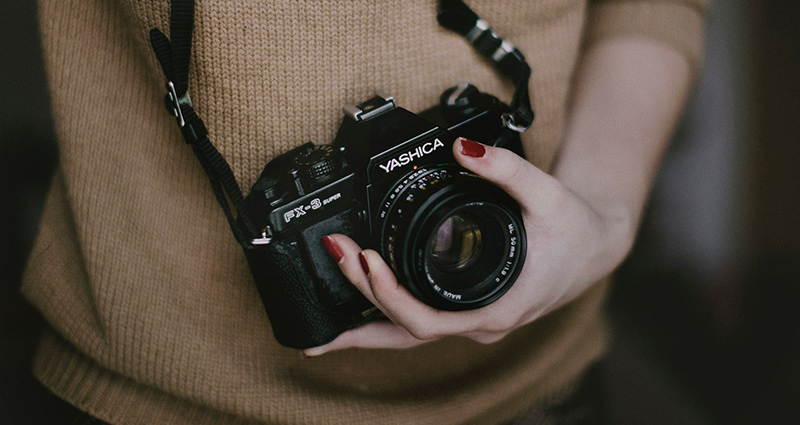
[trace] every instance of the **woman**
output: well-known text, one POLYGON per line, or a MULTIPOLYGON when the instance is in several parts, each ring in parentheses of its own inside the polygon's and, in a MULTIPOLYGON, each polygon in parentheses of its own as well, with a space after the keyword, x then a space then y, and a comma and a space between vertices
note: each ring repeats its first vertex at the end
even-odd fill
MULTIPOLYGON (((653 175, 700 62, 703 1, 468 1, 469 6, 523 52, 534 71, 529 85, 538 119, 522 139, 530 164, 507 152, 464 139, 454 145, 454 154, 461 165, 506 189, 521 205, 528 236, 526 265, 512 290, 490 306, 469 312, 447 313, 426 307, 403 290, 379 255, 338 234, 321 242, 347 276, 392 322, 375 322, 347 332, 329 344, 298 353, 275 342, 245 262, 208 187, 206 177, 163 108, 163 77, 146 40, 150 28, 168 29, 169 3, 90 0, 78 2, 40 2, 39 10, 60 158, 22 290, 50 324, 37 354, 33 371, 42 384, 79 411, 113 424, 256 422, 277 423, 506 423, 516 420, 536 421, 567 405, 575 409, 556 421, 593 421, 581 404, 581 377, 603 354, 608 339, 602 311, 608 276, 630 249, 653 175)), ((435 104, 442 90, 464 80, 506 101, 512 87, 460 37, 436 25, 436 2, 430 0, 356 2, 198 1, 189 85, 194 105, 245 193, 269 159, 303 142, 329 143, 336 132, 342 103, 357 103, 378 91, 391 92, 406 109, 418 112, 435 104)))

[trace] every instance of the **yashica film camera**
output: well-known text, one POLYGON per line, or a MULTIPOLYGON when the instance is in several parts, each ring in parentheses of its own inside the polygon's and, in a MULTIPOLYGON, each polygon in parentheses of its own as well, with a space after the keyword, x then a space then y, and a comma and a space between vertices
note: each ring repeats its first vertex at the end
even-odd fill
POLYGON ((345 106, 345 118, 332 145, 314 145, 310 142, 269 161, 247 199, 250 216, 259 228, 265 229, 263 240, 253 242, 257 248, 248 250, 246 255, 278 341, 287 347, 304 348, 325 344, 346 330, 377 317, 374 308, 345 277, 323 249, 319 239, 334 232, 348 235, 363 247, 377 250, 392 268, 400 282, 418 299, 438 309, 461 310, 482 307, 500 298, 515 281, 523 265, 526 248, 525 232, 517 203, 501 189, 456 164, 451 147, 458 136, 508 148, 522 155, 519 133, 508 129, 501 101, 477 90, 473 85, 463 84, 443 92, 440 104, 417 115, 395 105, 394 98, 383 93, 357 106, 345 106))

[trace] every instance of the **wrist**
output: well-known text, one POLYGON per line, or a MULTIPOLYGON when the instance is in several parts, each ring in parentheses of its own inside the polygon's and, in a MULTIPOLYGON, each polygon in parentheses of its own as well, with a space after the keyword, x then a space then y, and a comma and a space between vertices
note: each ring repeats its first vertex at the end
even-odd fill
POLYGON ((630 252, 636 236, 639 222, 641 216, 640 209, 623 200, 618 199, 598 198, 587 197, 573 191, 575 195, 583 200, 592 213, 597 223, 597 244, 593 261, 594 265, 593 269, 597 270, 598 278, 608 274, 618 267, 630 252))
POLYGON ((606 227, 607 252, 609 256, 609 262, 612 263, 611 270, 615 269, 627 256, 632 248, 637 233, 639 221, 640 212, 629 206, 621 202, 619 203, 611 203, 594 206, 593 210, 600 216, 606 227))

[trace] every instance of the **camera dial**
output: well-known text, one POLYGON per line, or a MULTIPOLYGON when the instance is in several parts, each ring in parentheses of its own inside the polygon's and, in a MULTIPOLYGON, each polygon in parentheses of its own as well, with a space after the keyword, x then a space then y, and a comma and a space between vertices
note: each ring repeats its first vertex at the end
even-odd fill
POLYGON ((342 162, 333 147, 326 145, 311 146, 294 157, 293 162, 297 169, 297 173, 307 191, 317 187, 321 184, 325 183, 336 176, 341 167, 342 162))

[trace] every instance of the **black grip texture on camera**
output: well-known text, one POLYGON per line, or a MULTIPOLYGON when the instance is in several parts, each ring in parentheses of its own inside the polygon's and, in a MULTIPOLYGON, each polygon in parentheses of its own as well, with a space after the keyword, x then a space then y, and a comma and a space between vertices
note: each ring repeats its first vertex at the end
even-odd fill
POLYGON ((358 326, 370 320, 359 314, 349 314, 328 309, 320 303, 310 284, 312 278, 299 259, 300 253, 296 246, 288 243, 274 243, 267 246, 246 250, 245 253, 276 338, 280 344, 293 348, 302 349, 322 345, 331 341, 344 331, 358 326))

